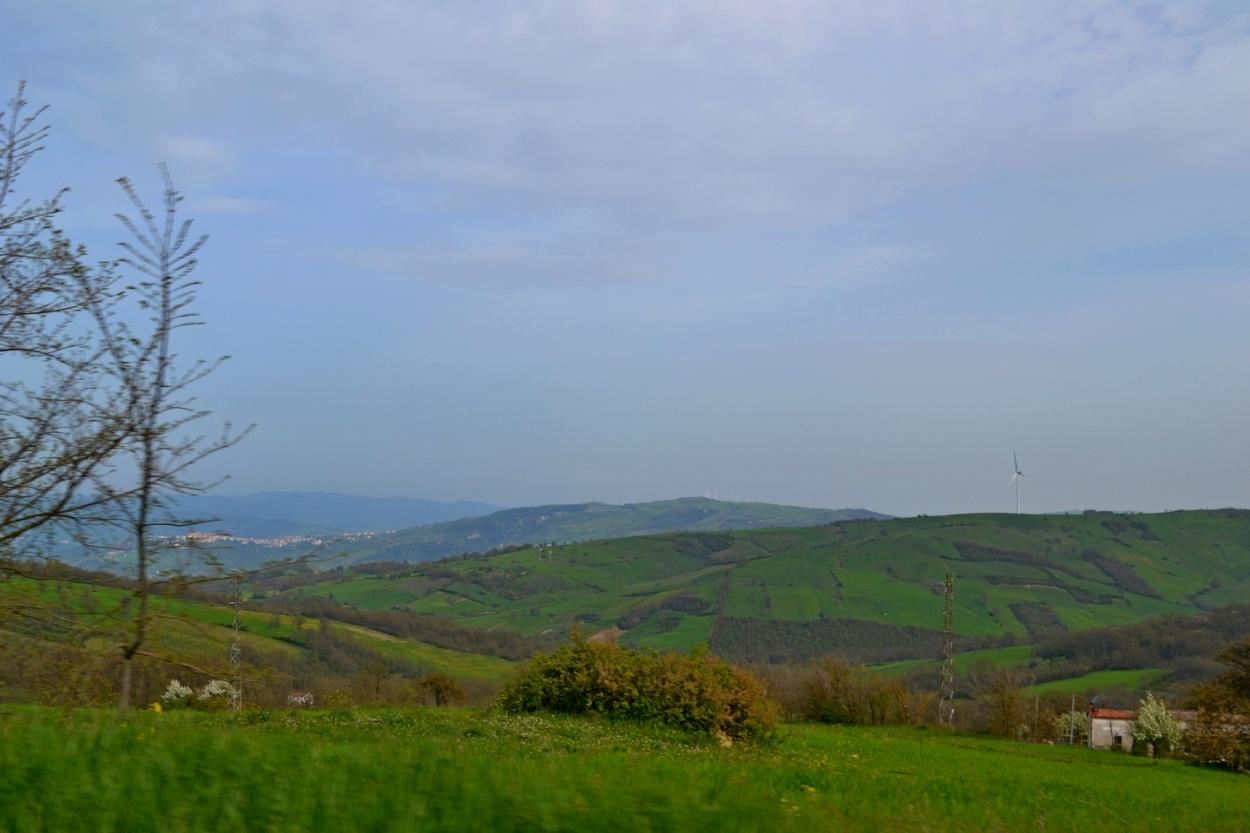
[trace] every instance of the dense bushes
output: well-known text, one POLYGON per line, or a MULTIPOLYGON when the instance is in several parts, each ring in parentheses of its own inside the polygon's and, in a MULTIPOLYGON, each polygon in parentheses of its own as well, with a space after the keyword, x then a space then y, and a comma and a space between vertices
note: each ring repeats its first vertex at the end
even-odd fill
POLYGON ((918 690, 904 681, 877 673, 861 664, 834 657, 827 657, 814 665, 806 667, 774 666, 767 670, 769 692, 780 704, 790 718, 849 725, 930 725, 937 721, 937 696, 935 692, 918 690))
POLYGON ((499 696, 499 704, 509 712, 548 711, 570 713, 597 713, 634 719, 655 720, 680 728, 710 732, 724 739, 757 739, 766 736, 776 723, 777 710, 760 679, 709 655, 705 648, 688 655, 629 649, 612 642, 591 642, 575 631, 570 642, 549 654, 535 654, 526 671, 505 686, 499 696))

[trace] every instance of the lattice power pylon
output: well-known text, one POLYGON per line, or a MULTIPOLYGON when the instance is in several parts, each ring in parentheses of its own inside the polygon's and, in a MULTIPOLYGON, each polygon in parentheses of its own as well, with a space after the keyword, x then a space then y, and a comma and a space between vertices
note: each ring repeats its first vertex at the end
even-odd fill
POLYGON ((953 728, 954 718, 953 698, 954 694, 954 679, 953 656, 954 651, 953 620, 953 574, 948 571, 945 582, 945 595, 942 652, 941 684, 939 708, 939 724, 953 728))
POLYGON ((234 608, 233 629, 233 639, 229 651, 229 658, 230 670, 234 685, 234 692, 231 703, 232 711, 241 711, 243 694, 242 687, 241 646, 241 624, 240 613, 242 601, 242 575, 236 576, 235 597, 230 604, 234 608))

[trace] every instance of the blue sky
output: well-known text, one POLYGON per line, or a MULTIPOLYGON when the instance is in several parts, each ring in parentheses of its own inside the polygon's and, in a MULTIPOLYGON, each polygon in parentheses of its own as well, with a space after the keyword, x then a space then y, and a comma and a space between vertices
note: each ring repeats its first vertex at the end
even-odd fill
POLYGON ((53 137, 21 183, 31 197, 69 186, 62 226, 104 259, 121 235, 112 214, 127 207, 113 180, 127 174, 156 201, 159 161, 168 162, 198 229, 211 235, 199 269, 204 326, 183 339, 182 354, 233 358, 198 390, 217 418, 259 425, 246 443, 204 466, 203 478, 233 475, 222 491, 315 490, 528 504, 589 501, 630 502, 698 494, 909 514, 1015 510, 1011 452, 1019 452, 1025 511, 1250 506, 1250 9, 1239 3, 744 0, 504 2, 16 0, 0 8, 0 80, 48 108, 53 137))

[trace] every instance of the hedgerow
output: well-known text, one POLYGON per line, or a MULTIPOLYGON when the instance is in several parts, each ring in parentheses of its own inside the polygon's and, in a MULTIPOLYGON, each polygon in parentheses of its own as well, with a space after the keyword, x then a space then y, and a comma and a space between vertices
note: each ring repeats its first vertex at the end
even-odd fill
POLYGON ((776 725, 778 708, 768 697, 761 679, 710 655, 703 645, 689 655, 630 649, 613 642, 592 642, 576 631, 569 642, 550 654, 535 654, 525 671, 505 685, 499 696, 500 706, 510 712, 594 713, 640 720, 653 720, 684 729, 709 732, 723 739, 763 739, 776 725))

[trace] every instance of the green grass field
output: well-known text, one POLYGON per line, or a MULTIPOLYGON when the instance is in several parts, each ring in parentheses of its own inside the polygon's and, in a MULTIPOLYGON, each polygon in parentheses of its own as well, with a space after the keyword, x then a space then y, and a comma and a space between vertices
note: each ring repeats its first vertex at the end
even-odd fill
POLYGON ((1157 669, 1110 670, 1093 672, 1077 677, 1039 684, 1028 689, 1029 693, 1042 693, 1048 691, 1081 692, 1118 687, 1122 687, 1129 690, 1140 690, 1148 687, 1167 672, 1157 669))
POLYGON ((935 731, 794 726, 772 744, 723 748, 707 737, 603 719, 505 715, 493 711, 421 709, 372 712, 133 713, 120 726, 111 712, 16 709, 0 714, 0 830, 9 831, 323 831, 935 831, 1244 831, 1250 828, 1250 778, 1185 765, 1076 748, 1036 746, 935 731))

